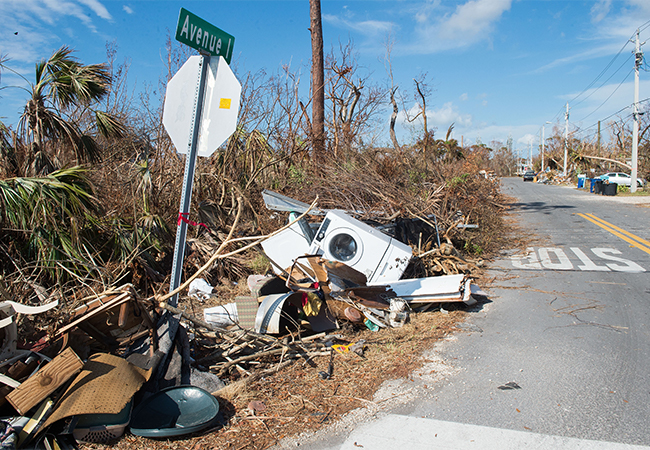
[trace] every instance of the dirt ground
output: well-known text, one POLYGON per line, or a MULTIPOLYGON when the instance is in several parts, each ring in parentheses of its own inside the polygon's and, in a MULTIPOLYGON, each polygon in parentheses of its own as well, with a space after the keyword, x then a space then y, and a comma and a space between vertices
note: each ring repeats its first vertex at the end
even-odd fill
POLYGON ((337 331, 352 343, 365 339, 365 351, 363 357, 353 353, 334 353, 332 376, 326 380, 318 373, 328 371, 330 356, 316 357, 309 361, 299 360, 273 374, 251 381, 247 378, 232 382, 216 395, 219 401, 222 421, 218 426, 195 435, 175 440, 156 440, 133 436, 127 432, 121 439, 111 445, 85 444, 80 448, 91 449, 185 449, 189 450, 212 449, 267 449, 284 438, 304 432, 314 431, 333 423, 352 410, 372 403, 373 395, 384 381, 405 377, 424 363, 422 352, 453 332, 466 315, 463 304, 443 304, 444 310, 411 314, 411 321, 401 328, 383 329, 377 332, 349 328, 337 331))

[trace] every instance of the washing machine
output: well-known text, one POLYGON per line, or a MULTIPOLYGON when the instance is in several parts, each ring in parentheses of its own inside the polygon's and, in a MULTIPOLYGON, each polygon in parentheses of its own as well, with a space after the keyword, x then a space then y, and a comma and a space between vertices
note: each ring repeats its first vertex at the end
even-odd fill
POLYGON ((309 253, 322 255, 326 259, 339 261, 366 275, 369 284, 379 285, 398 280, 406 268, 412 256, 412 251, 411 247, 352 217, 341 210, 332 210, 327 213, 310 246, 309 253))

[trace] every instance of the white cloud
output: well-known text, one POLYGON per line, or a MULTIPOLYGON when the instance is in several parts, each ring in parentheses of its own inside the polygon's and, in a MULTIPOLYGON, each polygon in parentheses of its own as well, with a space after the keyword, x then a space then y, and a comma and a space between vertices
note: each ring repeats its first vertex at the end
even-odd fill
MULTIPOLYGON (((437 128, 440 130, 446 130, 452 123, 457 124, 454 126, 468 127, 472 127, 472 118, 471 114, 462 114, 459 110, 452 102, 447 102, 440 108, 427 108, 427 116, 428 126, 431 128, 437 128)), ((420 106, 415 104, 409 109, 408 113, 409 117, 415 117, 420 111, 420 106)), ((400 110, 399 119, 403 125, 407 125, 405 114, 400 110)), ((420 116, 416 121, 416 123, 422 124, 422 117, 420 116)))
POLYGON ((604 55, 614 54, 621 49, 621 42, 608 44, 602 46, 594 47, 586 51, 557 59, 538 68, 530 73, 538 73, 546 71, 553 68, 570 64, 574 65, 576 63, 602 57, 604 55))
POLYGON ((438 109, 431 109, 427 111, 429 119, 432 123, 440 128, 447 128, 452 122, 460 126, 471 126, 472 122, 472 116, 469 114, 462 114, 452 102, 448 102, 438 109))
POLYGON ((476 99, 481 101, 481 105, 485 107, 486 106, 488 105, 488 99, 487 101, 488 94, 486 93, 481 93, 476 96, 476 99))
POLYGON ((522 136, 516 140, 517 144, 526 145, 524 146, 534 145, 536 141, 539 141, 539 136, 528 133, 527 133, 522 136))
POLYGON ((331 25, 341 28, 355 31, 367 37, 371 37, 379 35, 384 35, 391 31, 395 26, 392 22, 373 20, 369 20, 356 22, 338 17, 338 16, 327 14, 322 15, 323 20, 331 25))
MULTIPOLYGON (((596 126, 599 119, 604 123, 624 117, 630 118, 632 111, 634 82, 631 80, 622 84, 616 83, 590 89, 578 98, 574 105, 570 104, 570 122, 581 128, 588 128, 596 126)), ((643 92, 650 92, 650 80, 640 80, 640 90, 643 92)), ((571 95, 563 96, 563 100, 572 100, 577 95, 573 94, 571 95)))
POLYGON ((84 8, 79 4, 73 1, 57 0, 44 0, 45 9, 39 5, 37 7, 38 14, 48 23, 54 25, 56 21, 65 16, 73 16, 80 20, 90 29, 94 32, 97 31, 90 16, 86 13, 84 8))
POLYGON ((597 31, 603 37, 610 37, 627 38, 631 36, 637 28, 643 24, 650 14, 650 3, 646 0, 627 0, 624 7, 620 8, 618 12, 608 14, 598 25, 597 31))
POLYGON ((367 38, 366 46, 377 47, 377 37, 393 33, 400 28, 396 23, 398 18, 406 15, 411 22, 413 31, 410 38, 405 33, 401 38, 403 43, 395 47, 396 54, 429 54, 444 50, 464 47, 489 38, 496 23, 511 6, 512 0, 470 0, 451 9, 439 0, 427 0, 419 3, 397 3, 396 10, 391 12, 390 20, 370 20, 354 21, 352 15, 345 6, 339 15, 323 14, 323 20, 330 25, 360 33, 367 38), (406 43, 409 38, 412 43, 406 43))
POLYGON ((420 12, 415 15, 417 42, 407 47, 411 53, 432 53, 438 51, 456 48, 462 48, 489 38, 494 29, 496 23, 506 11, 510 9, 512 0, 471 0, 457 6, 453 12, 434 16, 435 19, 421 20, 424 15, 420 12))
POLYGON ((425 2, 416 6, 414 16, 415 21, 418 23, 426 23, 431 15, 431 14, 436 12, 440 6, 440 0, 429 0, 425 2))
POLYGON ((134 13, 134 10, 130 7, 126 5, 123 5, 123 11, 130 15, 134 13))
POLYGON ((16 63, 27 62, 31 63, 43 57, 53 49, 60 45, 62 40, 60 36, 65 35, 72 28, 62 26, 61 22, 67 18, 77 19, 93 32, 98 32, 93 20, 94 16, 104 20, 113 19, 104 5, 97 0, 0 0, 0 15, 3 21, 3 29, 12 31, 6 34, 0 34, 0 49, 16 63), (18 31, 18 35, 13 34, 18 31))
MULTIPOLYGON (((632 37, 636 30, 650 14, 650 2, 646 0, 628 0, 621 2, 623 6, 614 12, 611 0, 600 0, 591 7, 592 22, 595 26, 590 33, 582 37, 591 41, 598 41, 602 43, 591 45, 589 50, 559 58, 542 66, 532 73, 542 72, 555 67, 567 65, 580 61, 584 61, 617 54, 628 39, 632 37)), ((630 51, 634 44, 628 43, 630 51)))
POLYGON ((590 11, 593 23, 597 23, 601 21, 606 17, 610 10, 611 4, 611 0, 600 0, 595 2, 590 11))
POLYGON ((467 93, 464 93, 458 98, 462 101, 467 101, 468 99, 469 98, 467 93))
POLYGON ((85 5, 91 9, 95 14, 101 18, 108 20, 112 20, 112 17, 106 8, 97 0, 78 0, 81 4, 85 5))
POLYGON ((464 144, 469 146, 479 138, 484 144, 489 145, 494 141, 498 141, 505 144, 507 142, 508 136, 512 136, 517 148, 524 152, 524 145, 526 156, 528 153, 528 143, 530 138, 526 138, 526 136, 533 136, 532 144, 533 148, 533 154, 536 154, 536 146, 534 138, 538 125, 530 125, 508 126, 482 123, 470 128, 457 127, 453 130, 457 140, 461 139, 457 136, 463 136, 464 144))
MULTIPOLYGON (((528 125, 498 125, 494 123, 482 122, 476 122, 471 114, 464 113, 451 102, 447 102, 440 108, 431 108, 427 110, 427 117, 430 128, 436 128, 435 134, 436 138, 444 136, 449 127, 453 122, 454 126, 452 137, 466 146, 474 145, 478 140, 489 146, 494 140, 505 144, 509 135, 513 137, 514 142, 518 143, 517 147, 528 154, 528 142, 532 143, 534 154, 536 150, 536 143, 539 139, 538 133, 540 128, 538 124, 528 125)), ((405 128, 414 129, 416 134, 421 132, 422 122, 420 118, 410 123, 406 121, 404 112, 400 111, 398 122, 405 128)), ((415 103, 408 112, 410 117, 414 117, 419 111, 419 106, 415 103)))
POLYGON ((441 24, 441 29, 439 35, 444 39, 453 40, 457 39, 475 41, 476 36, 481 37, 492 29, 494 22, 499 19, 502 14, 510 8, 511 0, 473 0, 457 7, 455 12, 446 20, 441 24))

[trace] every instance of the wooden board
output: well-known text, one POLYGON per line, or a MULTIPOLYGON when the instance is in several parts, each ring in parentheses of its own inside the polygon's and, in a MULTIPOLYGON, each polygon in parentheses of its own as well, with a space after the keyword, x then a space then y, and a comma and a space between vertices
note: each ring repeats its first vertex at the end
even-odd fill
POLYGON ((11 392, 6 398, 17 411, 22 415, 26 414, 29 410, 44 400, 53 392, 65 383, 72 377, 82 370, 83 362, 70 347, 58 355, 18 387, 11 392))

